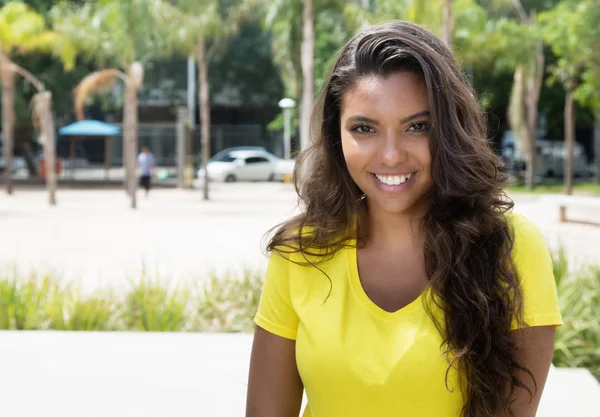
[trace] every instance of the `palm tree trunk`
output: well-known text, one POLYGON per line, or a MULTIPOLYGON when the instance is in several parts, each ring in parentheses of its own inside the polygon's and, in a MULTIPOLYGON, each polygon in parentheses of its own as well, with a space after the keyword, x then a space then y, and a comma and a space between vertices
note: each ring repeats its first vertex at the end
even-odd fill
POLYGON ((447 44, 445 45, 451 46, 452 42, 453 26, 454 26, 452 10, 452 0, 444 0, 443 31, 443 41, 447 44))
POLYGON ((0 74, 2 81, 2 122, 3 144, 3 151, 6 188, 7 194, 11 195, 13 191, 12 172, 12 166, 14 139, 15 117, 15 81, 16 75, 13 68, 13 63, 4 55, 0 53, 0 74))
POLYGON ((131 208, 135 210, 137 205, 136 198, 137 179, 136 172, 136 165, 137 137, 137 125, 138 121, 137 106, 137 88, 131 80, 133 76, 130 69, 128 73, 128 81, 126 85, 125 111, 127 116, 124 127, 124 139, 127 153, 126 158, 126 175, 128 184, 127 187, 131 200, 131 208))
POLYGON ((596 108, 595 117, 594 133, 595 141, 594 145, 595 149, 595 165, 596 169, 595 176, 595 182, 600 185, 600 105, 596 108))
POLYGON ((123 111, 123 123, 122 146, 122 163, 124 171, 124 181, 123 185, 127 196, 131 196, 130 189, 130 180, 129 151, 128 131, 127 128, 131 123, 131 108, 127 104, 127 96, 129 92, 129 82, 126 81, 125 86, 125 101, 123 111))
POLYGON ((303 80, 303 89, 301 111, 300 144, 302 149, 306 149, 310 144, 310 126, 314 95, 314 36, 313 19, 312 0, 304 0, 303 19, 303 27, 301 53, 303 80))
POLYGON ((55 154, 56 150, 55 131, 55 126, 51 110, 51 92, 43 91, 39 96, 41 101, 39 109, 40 113, 39 115, 42 135, 43 139, 44 156, 46 173, 46 184, 49 195, 49 205, 56 205, 57 174, 56 173, 56 159, 55 154))
POLYGON ((530 151, 528 157, 527 185, 530 190, 535 189, 535 180, 537 169, 537 150, 536 146, 537 138, 538 106, 544 72, 545 57, 543 51, 543 42, 537 42, 536 47, 533 68, 529 70, 526 79, 526 92, 525 96, 527 121, 527 137, 530 151))
POLYGON ((199 89, 199 106, 201 129, 202 162, 204 175, 203 196, 203 200, 209 200, 209 180, 207 168, 211 150, 210 147, 211 142, 210 133, 210 103, 209 94, 208 71, 208 64, 205 47, 205 41, 202 33, 196 46, 196 56, 198 63, 199 89))
POLYGON ((534 156, 535 148, 534 144, 530 136, 530 132, 528 127, 527 108, 525 105, 526 85, 525 65, 519 64, 515 69, 513 85, 511 93, 508 116, 510 127, 516 136, 518 141, 515 145, 519 148, 527 163, 526 170, 526 180, 528 188, 532 190, 535 185, 534 156))
POLYGON ((572 194, 573 184, 573 159, 575 139, 574 111, 573 90, 569 89, 566 94, 565 109, 565 137, 566 145, 565 172, 565 193, 569 195, 572 194))

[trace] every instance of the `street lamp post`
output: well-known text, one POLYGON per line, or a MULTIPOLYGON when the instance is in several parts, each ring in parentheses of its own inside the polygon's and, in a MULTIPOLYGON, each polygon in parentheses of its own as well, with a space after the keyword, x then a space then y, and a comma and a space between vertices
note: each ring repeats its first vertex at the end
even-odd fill
POLYGON ((289 98, 284 98, 278 102, 279 107, 283 109, 284 123, 284 159, 290 159, 291 155, 291 109, 295 107, 296 103, 293 99, 289 98))

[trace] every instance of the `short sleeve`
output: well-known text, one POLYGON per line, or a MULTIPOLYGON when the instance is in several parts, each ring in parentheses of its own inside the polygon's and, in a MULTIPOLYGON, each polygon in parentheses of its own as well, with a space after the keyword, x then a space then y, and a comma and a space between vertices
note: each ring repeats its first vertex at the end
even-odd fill
MULTIPOLYGON (((519 275, 523 297, 523 316, 525 324, 529 327, 553 325, 559 327, 563 324, 558 303, 556 285, 553 273, 552 260, 544 237, 540 230, 528 219, 520 215, 511 215, 514 234, 513 258, 519 275)), ((517 323, 513 323, 512 329, 520 328, 517 323)))
POLYGON ((292 305, 290 292, 289 271, 291 262, 282 256, 277 252, 273 250, 269 260, 257 313, 254 320, 257 325, 271 333, 284 338, 295 340, 299 321, 299 319, 292 305))

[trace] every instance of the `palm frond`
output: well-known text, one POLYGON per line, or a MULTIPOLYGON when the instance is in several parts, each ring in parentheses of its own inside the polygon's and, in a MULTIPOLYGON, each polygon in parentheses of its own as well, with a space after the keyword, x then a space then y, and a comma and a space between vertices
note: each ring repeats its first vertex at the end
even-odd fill
POLYGON ((73 43, 66 37, 54 31, 44 31, 35 36, 30 37, 27 41, 21 44, 18 49, 23 53, 34 52, 51 53, 61 60, 66 70, 69 70, 73 68, 75 63, 76 51, 73 43))
POLYGON ((45 29, 45 23, 44 18, 23 2, 19 1, 11 1, 0 9, 0 43, 5 52, 10 55, 13 49, 27 42, 31 37, 36 35, 45 29))
POLYGON ((78 120, 82 120, 84 116, 83 108, 86 100, 92 96, 99 93, 109 91, 118 79, 126 80, 126 76, 120 71, 116 69, 109 69, 92 73, 83 79, 76 87, 74 91, 75 110, 78 120))

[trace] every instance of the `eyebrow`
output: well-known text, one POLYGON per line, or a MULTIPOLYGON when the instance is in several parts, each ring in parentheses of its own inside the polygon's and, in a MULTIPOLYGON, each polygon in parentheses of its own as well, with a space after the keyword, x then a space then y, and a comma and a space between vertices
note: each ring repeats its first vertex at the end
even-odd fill
POLYGON ((400 120, 401 124, 404 124, 414 120, 421 117, 428 117, 430 116, 430 112, 426 110, 422 110, 424 111, 419 112, 404 118, 400 120))
MULTIPOLYGON (((422 117, 430 116, 430 112, 428 110, 424 110, 419 112, 401 119, 400 122, 402 125, 419 118, 422 117)), ((353 122, 351 123, 359 122, 376 125, 380 123, 375 120, 364 116, 356 115, 358 116, 353 116, 348 119, 348 122, 353 122)))

